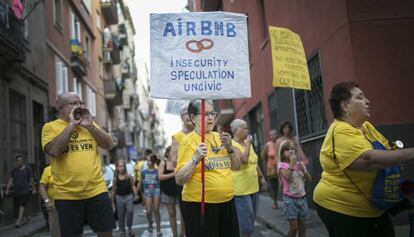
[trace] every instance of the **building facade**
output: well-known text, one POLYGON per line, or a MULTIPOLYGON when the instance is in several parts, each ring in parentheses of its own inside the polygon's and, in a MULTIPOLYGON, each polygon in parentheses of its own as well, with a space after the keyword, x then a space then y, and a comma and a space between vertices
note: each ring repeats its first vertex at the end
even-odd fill
MULTIPOLYGON (((34 172, 35 180, 41 171, 39 167, 44 159, 41 149, 39 133, 42 125, 47 118, 48 102, 48 90, 47 69, 43 63, 46 59, 45 40, 46 36, 45 27, 44 10, 45 2, 29 0, 22 3, 23 11, 11 8, 11 1, 0 1, 0 8, 0 130, 0 150, 2 154, 0 158, 0 181, 2 192, 0 208, 6 215, 6 224, 14 220, 13 196, 3 196, 11 171, 15 166, 15 155, 22 154, 26 161, 26 165, 30 166, 34 172)), ((33 195, 27 210, 28 215, 40 211, 40 203, 37 195, 33 195)))
MULTIPOLYGON (((403 1, 375 1, 338 0, 334 1, 319 0, 310 2, 303 0, 298 1, 260 0, 251 1, 233 0, 188 0, 189 11, 222 11, 242 13, 248 16, 252 98, 217 102, 221 112, 218 118, 218 125, 225 128, 233 118, 244 118, 248 121, 255 140, 254 144, 257 152, 261 151, 271 128, 278 128, 283 121, 289 121, 294 125, 294 115, 293 106, 294 100, 297 108, 299 136, 304 149, 310 160, 309 167, 314 176, 313 183, 309 187, 308 193, 311 201, 314 186, 319 180, 321 172, 319 153, 326 131, 333 119, 328 102, 330 90, 334 84, 344 81, 356 81, 370 101, 371 121, 389 140, 402 139, 406 146, 414 146, 414 111, 410 110, 414 105, 413 95, 410 91, 414 86, 413 73, 411 69, 414 65, 413 57, 414 47, 411 43, 414 36, 414 31, 411 30, 414 25, 414 4, 403 1), (291 89, 272 87, 272 62, 268 26, 275 26, 288 28, 300 35, 305 49, 311 81, 312 91, 295 90, 295 101, 291 89)), ((413 164, 407 164, 404 172, 408 174, 414 171, 413 164)))

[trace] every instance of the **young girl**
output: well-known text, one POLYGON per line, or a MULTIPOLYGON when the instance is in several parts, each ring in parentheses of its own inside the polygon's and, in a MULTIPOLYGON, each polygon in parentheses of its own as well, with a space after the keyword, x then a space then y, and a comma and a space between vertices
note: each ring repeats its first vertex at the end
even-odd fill
POLYGON ((283 189, 283 195, 284 211, 286 218, 289 222, 290 230, 289 228, 288 237, 295 237, 298 231, 299 233, 299 237, 304 237, 306 234, 306 229, 305 222, 308 216, 308 208, 305 189, 305 180, 310 183, 311 177, 307 171, 305 166, 302 162, 298 162, 295 153, 295 144, 292 142, 287 140, 281 143, 279 154, 280 159, 279 166, 279 175, 283 189))
POLYGON ((133 215, 133 199, 137 200, 137 191, 134 185, 134 181, 133 177, 128 174, 126 170, 126 162, 123 160, 119 160, 116 164, 116 168, 115 179, 113 183, 112 194, 111 196, 113 209, 115 210, 115 202, 118 213, 119 228, 121 232, 120 236, 125 237, 125 221, 126 219, 128 230, 128 236, 131 237, 135 235, 132 229, 133 215))
POLYGON ((158 159, 156 155, 152 154, 147 158, 147 162, 148 168, 141 171, 141 178, 138 184, 138 191, 143 186, 144 193, 145 205, 148 222, 148 232, 152 233, 153 230, 152 225, 152 209, 154 209, 156 221, 157 229, 157 236, 162 236, 160 228, 160 213, 159 209, 160 203, 160 184, 158 176, 158 172, 155 166, 158 159))

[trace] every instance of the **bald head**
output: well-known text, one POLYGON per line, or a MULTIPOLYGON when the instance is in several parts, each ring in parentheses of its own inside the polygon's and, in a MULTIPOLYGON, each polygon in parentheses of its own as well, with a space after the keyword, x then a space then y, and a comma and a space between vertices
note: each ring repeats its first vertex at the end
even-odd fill
POLYGON ((66 93, 59 94, 58 97, 57 103, 58 107, 63 106, 65 104, 74 100, 79 100, 80 98, 80 96, 73 92, 64 92, 66 93))

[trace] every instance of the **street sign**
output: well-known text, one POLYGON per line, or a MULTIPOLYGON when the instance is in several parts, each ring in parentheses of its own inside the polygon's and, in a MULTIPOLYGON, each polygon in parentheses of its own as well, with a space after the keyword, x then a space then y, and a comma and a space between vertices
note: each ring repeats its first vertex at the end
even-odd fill
POLYGON ((152 98, 181 99, 220 99, 243 98, 251 97, 249 55, 247 35, 247 25, 246 16, 242 14, 219 12, 199 12, 195 13, 185 13, 151 14, 150 19, 151 66, 150 75, 150 94, 152 98))

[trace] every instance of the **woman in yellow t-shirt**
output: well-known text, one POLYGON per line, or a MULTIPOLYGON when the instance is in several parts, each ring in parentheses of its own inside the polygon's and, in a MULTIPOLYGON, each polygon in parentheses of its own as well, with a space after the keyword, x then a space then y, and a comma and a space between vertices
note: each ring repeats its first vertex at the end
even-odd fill
POLYGON ((233 148, 230 134, 224 132, 220 134, 212 131, 214 127, 216 113, 213 109, 213 105, 211 101, 206 101, 205 108, 205 143, 201 143, 201 100, 194 100, 189 103, 188 111, 189 115, 195 126, 194 131, 190 132, 180 143, 175 177, 178 185, 184 185, 182 193, 182 213, 186 228, 186 236, 227 236, 239 236, 237 216, 233 199, 234 192, 232 170, 240 170, 240 165, 239 152, 233 148), (201 227, 200 209, 201 203, 201 159, 205 160, 205 206, 204 227, 201 227))
POLYGON ((370 117, 369 108, 370 102, 355 82, 345 82, 335 85, 332 90, 329 101, 335 119, 328 130, 320 154, 320 160, 323 171, 321 178, 315 189, 313 198, 317 206, 318 214, 326 226, 330 236, 349 237, 364 236, 394 236, 394 229, 388 214, 371 206, 369 201, 374 180, 378 170, 407 162, 414 159, 414 148, 395 150, 374 150, 370 141, 378 141, 389 148, 388 141, 366 120, 370 117))
POLYGON ((49 229, 51 237, 59 237, 61 236, 60 231, 58 214, 55 208, 54 203, 54 190, 55 190, 52 173, 51 170, 51 165, 48 165, 48 166, 44 168, 40 181, 39 189, 39 193, 44 202, 44 206, 45 206, 48 212, 47 214, 48 216, 48 221, 49 229))
POLYGON ((258 157, 253 148, 252 143, 252 137, 249 133, 249 128, 246 122, 241 119, 235 119, 230 123, 232 133, 234 137, 233 140, 233 144, 240 152, 241 169, 237 171, 233 171, 234 187, 234 197, 236 208, 239 225, 240 235, 244 237, 252 236, 253 234, 259 196, 259 176, 260 178, 260 183, 264 192, 267 188, 267 184, 263 175, 258 166, 258 157))

